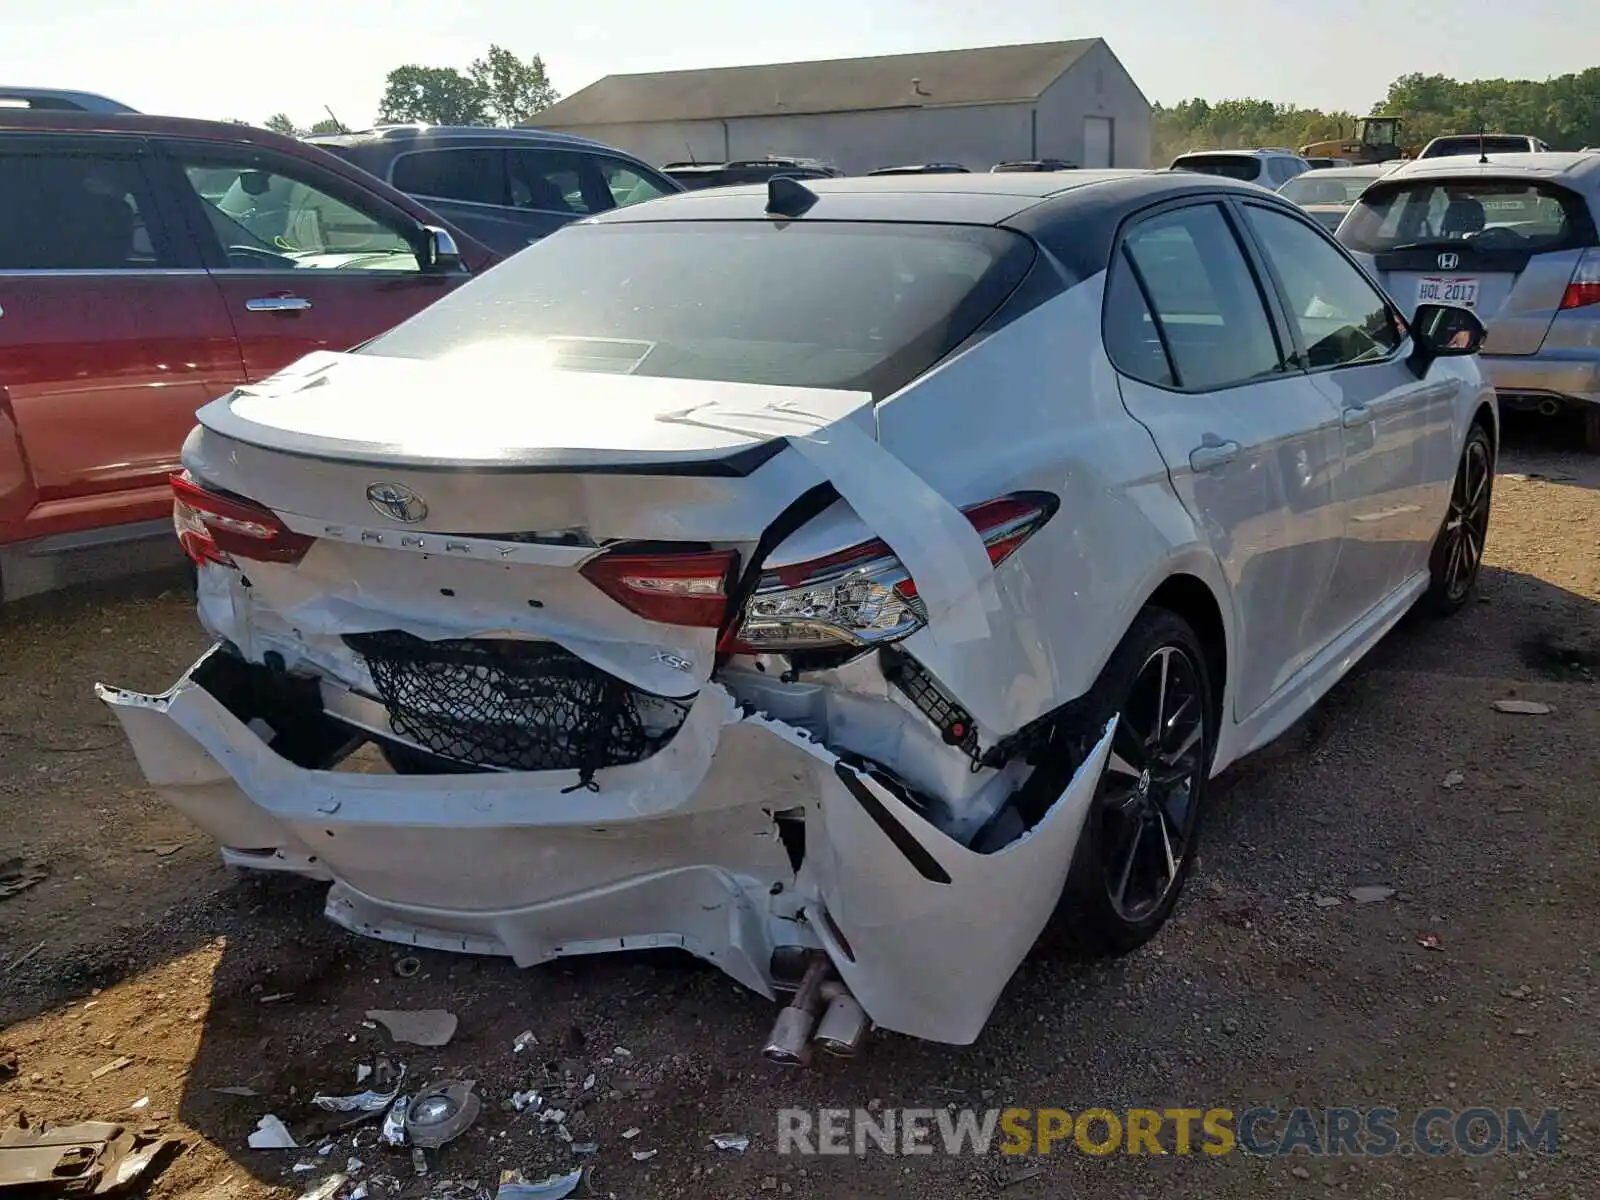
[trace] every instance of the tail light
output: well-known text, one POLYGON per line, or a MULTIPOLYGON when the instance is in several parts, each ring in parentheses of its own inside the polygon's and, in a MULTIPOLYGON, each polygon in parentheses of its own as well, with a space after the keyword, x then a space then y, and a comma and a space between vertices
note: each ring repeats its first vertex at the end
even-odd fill
POLYGON ((1583 253, 1558 307, 1562 310, 1569 310, 1600 303, 1600 250, 1591 249, 1583 253))
POLYGON ((304 557, 316 538, 290 530, 276 514, 262 505, 208 490, 186 472, 176 472, 169 478, 175 496, 174 525, 179 540, 188 557, 197 564, 214 563, 232 567, 237 559, 264 562, 297 563, 304 557))
POLYGON ((730 585, 739 555, 733 550, 684 553, 650 553, 610 552, 589 560, 580 569, 581 574, 624 607, 647 620, 679 626, 719 628, 727 611, 730 585))
MULTIPOLYGON (((911 575, 886 543, 876 539, 825 557, 763 573, 742 615, 742 622, 724 638, 723 651, 754 653, 879 644, 900 640, 926 625, 926 613, 911 575)), ((991 563, 997 567, 1048 520, 1058 505, 1056 498, 1044 493, 1021 493, 972 506, 963 510, 984 541, 991 563)))

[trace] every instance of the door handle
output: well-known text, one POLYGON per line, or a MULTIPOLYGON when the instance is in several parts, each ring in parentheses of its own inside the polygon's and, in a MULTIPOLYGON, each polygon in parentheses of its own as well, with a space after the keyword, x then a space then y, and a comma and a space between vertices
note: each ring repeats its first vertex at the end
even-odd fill
POLYGON ((1241 446, 1235 441, 1220 441, 1210 440, 1190 452, 1189 459, 1192 470, 1198 472, 1208 471, 1224 465, 1233 460, 1239 452, 1241 446))
POLYGON ((252 298, 245 301, 246 310, 252 312, 292 312, 305 311, 313 308, 310 299, 289 295, 252 298))
POLYGON ((1369 408, 1363 404, 1342 409, 1342 423, 1345 428, 1355 428, 1367 424, 1373 419, 1369 408))

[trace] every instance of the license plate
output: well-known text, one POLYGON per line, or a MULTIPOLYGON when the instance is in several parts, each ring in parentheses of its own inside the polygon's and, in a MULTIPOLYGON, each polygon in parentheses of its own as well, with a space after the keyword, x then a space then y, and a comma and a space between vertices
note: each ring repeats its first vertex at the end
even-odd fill
POLYGON ((1417 304, 1429 303, 1468 308, 1474 308, 1478 297, 1479 283, 1478 278, 1454 277, 1423 277, 1418 282, 1417 304))

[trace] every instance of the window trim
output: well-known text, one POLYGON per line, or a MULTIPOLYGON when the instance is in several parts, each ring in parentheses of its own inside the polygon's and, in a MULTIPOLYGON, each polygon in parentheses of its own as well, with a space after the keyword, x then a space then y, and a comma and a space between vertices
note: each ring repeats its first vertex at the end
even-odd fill
POLYGON ((295 272, 260 268, 233 268, 204 211, 204 201, 188 180, 183 160, 188 153, 241 155, 262 163, 264 168, 316 189, 377 222, 398 224, 397 234, 411 246, 417 262, 417 270, 391 272, 357 268, 329 268, 316 270, 317 278, 363 278, 376 281, 433 276, 425 267, 424 226, 409 213, 314 163, 267 148, 230 142, 187 138, 164 138, 153 141, 153 159, 160 163, 161 181, 176 205, 206 268, 226 278, 249 276, 285 277, 295 272))
MULTIPOLYGON (((663 187, 663 195, 678 194, 688 189, 670 177, 642 163, 616 154, 575 147, 536 145, 515 146, 501 145, 480 145, 442 145, 408 149, 399 152, 391 159, 383 177, 391 186, 419 200, 440 204, 460 205, 499 212, 528 213, 559 217, 568 220, 576 220, 599 213, 581 213, 528 206, 501 204, 408 192, 394 183, 398 163, 407 156, 453 150, 494 150, 501 155, 503 176, 508 182, 510 169, 506 156, 513 150, 551 151, 582 156, 594 167, 605 161, 613 162, 663 187)), ((598 210, 605 213, 624 206, 615 204, 614 197, 611 208, 598 210)))
POLYGON ((142 135, 6 130, 0 132, 0 157, 19 153, 31 157, 90 157, 130 162, 138 174, 150 203, 150 210, 142 214, 154 249, 164 244, 171 260, 168 264, 120 268, 0 268, 0 278, 60 277, 109 278, 200 275, 207 274, 202 249, 195 241, 180 213, 172 204, 163 172, 153 165, 157 157, 150 139, 142 135))
POLYGON ((1125 249, 1128 238, 1142 224, 1183 209, 1210 206, 1217 209, 1230 232, 1260 299, 1283 369, 1275 374, 1252 377, 1217 385, 1190 387, 1175 383, 1169 386, 1144 380, 1120 367, 1107 351, 1107 357, 1118 375, 1168 393, 1193 396, 1208 395, 1292 378, 1305 373, 1298 363, 1298 350, 1292 362, 1289 347, 1296 347, 1277 286, 1262 276, 1262 268, 1247 232, 1240 229, 1241 216, 1232 208, 1232 193, 1193 194, 1143 208, 1125 218, 1115 234, 1101 294, 1102 306, 1100 333, 1102 349, 1107 348, 1105 297, 1117 256, 1125 256, 1141 294, 1155 324, 1174 380, 1181 380, 1181 373, 1173 360, 1161 318, 1143 278, 1125 249))
POLYGON ((392 187, 406 195, 438 204, 450 204, 465 205, 476 208, 507 209, 513 206, 410 191, 400 186, 395 178, 402 160, 419 155, 464 151, 471 152, 489 151, 498 157, 501 192, 505 196, 509 188, 505 146, 487 146, 481 145, 439 145, 401 151, 391 159, 383 178, 392 187))
POLYGON ((1389 295, 1335 238, 1318 224, 1284 205, 1267 202, 1251 197, 1238 198, 1230 197, 1227 203, 1239 210, 1237 223, 1276 294, 1286 328, 1295 348, 1296 369, 1307 375, 1318 375, 1338 371, 1392 363, 1409 355, 1411 350, 1410 324, 1389 295), (1289 315, 1293 312, 1287 288, 1271 259, 1257 238, 1243 209, 1255 207, 1279 214, 1309 229, 1337 252, 1372 289, 1382 302, 1401 334, 1395 349, 1383 358, 1313 367, 1298 321, 1289 315))

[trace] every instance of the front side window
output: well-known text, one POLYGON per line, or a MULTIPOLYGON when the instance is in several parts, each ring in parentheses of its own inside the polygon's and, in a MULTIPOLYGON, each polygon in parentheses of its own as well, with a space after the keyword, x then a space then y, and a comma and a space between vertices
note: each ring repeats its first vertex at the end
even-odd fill
POLYGON ((600 167, 607 187, 617 207, 624 207, 674 193, 672 189, 665 187, 661 183, 622 163, 601 160, 600 167))
POLYGON ((142 270, 174 265, 173 251, 162 231, 153 227, 152 206, 142 165, 133 156, 34 152, 25 154, 0 153, 0 270, 142 270))
POLYGON ((1298 205, 1337 205, 1343 207, 1351 207, 1373 181, 1372 176, 1349 176, 1324 170, 1300 173, 1280 189, 1280 195, 1298 205))
POLYGON ((1311 370, 1383 360, 1401 345, 1402 335, 1385 300, 1367 279, 1316 231, 1294 217, 1255 205, 1244 206, 1250 227, 1282 283, 1292 319, 1298 327, 1311 370))
POLYGON ((1271 376, 1286 368, 1259 288, 1230 225, 1218 206, 1207 204, 1183 208, 1142 221, 1125 237, 1124 250, 1152 308, 1160 336, 1170 353, 1177 386, 1193 390, 1213 389, 1271 376))
POLYGON ((1343 245, 1368 253, 1437 247, 1450 249, 1507 250, 1537 253, 1593 245, 1594 229, 1581 197, 1551 183, 1469 178, 1374 184, 1356 205, 1339 235, 1343 245))
POLYGON ((491 148, 455 148, 407 152, 396 159, 391 174, 391 182, 397 189, 410 195, 493 205, 506 205, 506 175, 503 151, 491 148))
POLYGON ((416 359, 485 359, 540 369, 628 372, 648 376, 863 390, 883 395, 913 380, 970 335, 1016 288, 1036 258, 1033 242, 1019 234, 992 227, 830 222, 670 221, 568 226, 521 251, 366 345, 362 352, 416 359))
POLYGON ((229 270, 264 270, 351 269, 414 272, 421 270, 415 249, 397 222, 368 213, 332 193, 329 187, 289 173, 277 160, 249 152, 202 150, 179 154, 184 176, 199 200, 205 218, 221 246, 229 270))

